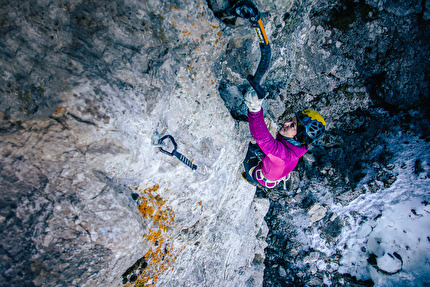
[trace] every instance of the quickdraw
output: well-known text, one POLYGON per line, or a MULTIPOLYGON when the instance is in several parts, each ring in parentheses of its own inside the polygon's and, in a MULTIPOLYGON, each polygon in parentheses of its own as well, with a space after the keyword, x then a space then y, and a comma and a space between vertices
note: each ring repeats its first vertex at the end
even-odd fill
POLYGON ((178 158, 178 159, 189 167, 193 170, 197 170, 197 166, 194 164, 188 159, 183 155, 177 151, 177 145, 174 139, 171 135, 165 135, 159 139, 157 144, 156 144, 161 152, 170 156, 174 156, 178 158), (168 139, 173 147, 172 152, 162 148, 168 146, 168 142, 163 142, 168 139))
POLYGON ((246 0, 237 2, 232 8, 235 14, 242 18, 246 19, 250 21, 251 25, 255 30, 259 41, 261 55, 259 64, 256 71, 254 75, 248 75, 247 79, 248 81, 257 93, 258 97, 261 99, 265 98, 267 95, 266 91, 261 87, 260 82, 262 78, 268 69, 270 64, 271 56, 271 49, 268 38, 263 25, 258 8, 256 6, 254 3, 248 0, 246 0))

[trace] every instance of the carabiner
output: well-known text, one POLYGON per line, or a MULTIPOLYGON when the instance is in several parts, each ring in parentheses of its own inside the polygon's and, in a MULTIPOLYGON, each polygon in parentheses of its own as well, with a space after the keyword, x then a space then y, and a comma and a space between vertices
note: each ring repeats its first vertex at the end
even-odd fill
POLYGON ((162 137, 158 140, 158 147, 161 152, 166 154, 170 156, 174 156, 177 148, 177 145, 174 139, 171 135, 166 135, 162 137), (163 145, 165 148, 166 144, 164 142, 165 139, 169 139, 171 142, 173 146, 173 148, 172 152, 170 152, 166 150, 163 149, 163 145))
POLYGON ((174 156, 176 157, 182 162, 188 166, 193 170, 196 170, 197 168, 198 167, 194 164, 188 159, 183 155, 181 153, 177 152, 177 145, 174 139, 171 135, 166 135, 164 136, 158 140, 158 147, 161 152, 170 156, 174 156), (173 145, 173 150, 170 152, 162 148, 164 147, 161 146, 167 146, 162 142, 166 139, 168 139, 170 140, 172 145, 173 145))

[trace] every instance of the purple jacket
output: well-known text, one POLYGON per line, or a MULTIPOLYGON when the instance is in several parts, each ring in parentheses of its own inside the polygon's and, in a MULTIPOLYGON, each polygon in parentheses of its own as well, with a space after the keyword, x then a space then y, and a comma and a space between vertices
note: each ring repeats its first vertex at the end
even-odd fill
POLYGON ((297 164, 299 159, 308 151, 308 146, 306 145, 298 147, 288 142, 278 133, 276 139, 271 135, 264 121, 263 110, 262 108, 258 113, 248 112, 248 116, 250 131, 253 138, 254 138, 264 154, 261 161, 256 169, 257 171, 260 167, 263 174, 267 179, 275 181, 281 179, 286 176, 292 171, 293 171, 297 164))

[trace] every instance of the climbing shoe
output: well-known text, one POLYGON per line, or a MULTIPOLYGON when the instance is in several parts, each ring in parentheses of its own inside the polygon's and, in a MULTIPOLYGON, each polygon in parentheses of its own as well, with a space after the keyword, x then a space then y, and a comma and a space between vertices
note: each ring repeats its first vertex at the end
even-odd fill
POLYGON ((254 180, 249 178, 247 175, 246 171, 243 171, 241 175, 242 175, 242 178, 250 184, 256 186, 258 185, 254 182, 254 180))

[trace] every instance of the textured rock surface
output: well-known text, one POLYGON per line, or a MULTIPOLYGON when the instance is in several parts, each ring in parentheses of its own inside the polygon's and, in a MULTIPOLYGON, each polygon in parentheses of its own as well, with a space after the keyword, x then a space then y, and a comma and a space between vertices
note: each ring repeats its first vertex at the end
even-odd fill
POLYGON ((224 14, 231 3, 220 1, 197 1, 1 1, 0 24, 1 199, 0 203, 1 249, 1 286, 131 286, 144 283, 148 286, 245 286, 354 285, 389 284, 385 276, 396 276, 397 283, 404 283, 402 273, 423 284, 429 281, 427 270, 414 268, 429 258, 424 256, 410 259, 413 252, 427 250, 417 227, 427 227, 429 171, 429 125, 428 121, 429 79, 429 1, 404 2, 379 0, 357 1, 258 1, 272 48, 272 64, 262 84, 271 94, 265 102, 266 113, 278 125, 298 109, 309 107, 322 112, 328 124, 328 134, 302 160, 288 183, 288 191, 276 190, 266 194, 245 183, 240 177, 241 163, 249 138, 242 95, 247 86, 246 75, 255 71, 259 57, 257 41, 247 22, 224 14), (380 237, 396 209, 418 226, 404 231, 417 242, 414 246, 395 245, 397 238, 380 237), (173 134, 178 144, 178 149, 198 166, 196 173, 175 159, 159 152, 152 144, 162 134, 173 134))
POLYGON ((118 286, 131 281, 164 286, 197 285, 203 282, 208 285, 262 285, 265 239, 268 229, 263 219, 268 209, 268 199, 254 199, 254 190, 240 179, 240 161, 247 136, 246 125, 237 125, 230 116, 217 92, 218 80, 211 68, 226 46, 226 35, 205 3, 199 2, 154 2, 40 1, 2 2, 1 60, 2 72, 1 173, 2 189, 1 212, 1 286, 118 286), (179 151, 193 159, 202 173, 208 168, 208 174, 196 173, 175 159, 159 153, 151 144, 155 132, 172 134, 178 143, 179 151))
MULTIPOLYGON (((392 1, 261 1, 264 22, 272 44, 272 65, 262 85, 270 92, 266 112, 278 125, 292 116, 294 111, 307 107, 320 111, 328 122, 328 132, 319 144, 301 162, 288 183, 288 191, 274 190, 267 194, 257 189, 257 195, 271 200, 271 207, 266 218, 270 229, 266 254, 265 286, 296 286, 349 285, 354 286, 406 284, 410 280, 419 286, 429 281, 420 264, 414 265, 417 273, 403 265, 404 276, 385 273, 379 266, 384 262, 389 262, 387 269, 398 270, 399 260, 392 252, 400 252, 403 258, 409 255, 410 246, 403 245, 401 253, 397 248, 381 248, 394 257, 379 253, 372 262, 373 250, 364 244, 372 234, 367 233, 360 242, 355 241, 354 225, 369 220, 373 226, 385 226, 376 213, 401 200, 420 198, 423 203, 429 202, 425 191, 429 183, 423 174, 425 170, 418 168, 422 177, 416 178, 411 170, 417 161, 421 165, 421 157, 428 164, 428 107, 422 105, 428 101, 429 89, 429 43, 428 8, 423 1, 403 3, 392 1), (412 191, 402 189, 409 184, 418 187, 412 191), (317 255, 315 260, 309 260, 309 255, 317 255), (399 142, 407 144, 399 150, 399 142), (386 199, 387 188, 392 196, 386 199)), ((258 46, 244 35, 244 40, 231 39, 222 67, 223 75, 220 85, 220 93, 234 118, 240 120, 245 118, 246 110, 241 101, 241 95, 247 86, 240 80, 257 67, 241 68, 250 56, 257 63, 258 46)), ((220 7, 217 14, 228 24, 240 28, 247 26, 241 19, 234 21, 224 16, 220 7)), ((386 247, 396 241, 389 237, 386 247)), ((416 260, 424 264, 425 259, 421 258, 416 260)), ((416 208, 424 208, 420 202, 416 208)), ((419 252, 427 252, 427 247, 419 252)))

